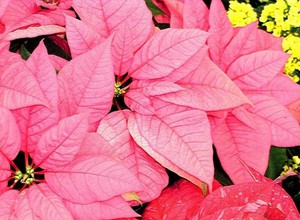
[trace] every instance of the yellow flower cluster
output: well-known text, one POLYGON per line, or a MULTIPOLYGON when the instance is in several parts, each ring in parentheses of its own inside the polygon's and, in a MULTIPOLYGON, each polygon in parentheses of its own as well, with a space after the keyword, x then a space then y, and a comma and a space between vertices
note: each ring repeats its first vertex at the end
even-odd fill
POLYGON ((227 13, 228 15, 228 17, 231 23, 234 27, 241 27, 251 23, 252 22, 257 20, 257 15, 252 6, 249 4, 243 2, 241 3, 237 1, 229 1, 229 9, 227 13))
POLYGON ((289 171, 292 171, 299 174, 298 168, 299 170, 300 166, 300 158, 297 156, 293 156, 291 160, 289 159, 288 163, 287 163, 283 166, 283 170, 280 175, 283 176, 289 171))

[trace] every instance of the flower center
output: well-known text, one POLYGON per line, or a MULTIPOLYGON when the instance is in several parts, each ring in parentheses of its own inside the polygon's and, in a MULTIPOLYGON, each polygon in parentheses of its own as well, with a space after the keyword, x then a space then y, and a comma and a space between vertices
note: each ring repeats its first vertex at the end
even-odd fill
POLYGON ((57 6, 60 2, 60 0, 43 0, 45 3, 55 5, 53 6, 57 6))

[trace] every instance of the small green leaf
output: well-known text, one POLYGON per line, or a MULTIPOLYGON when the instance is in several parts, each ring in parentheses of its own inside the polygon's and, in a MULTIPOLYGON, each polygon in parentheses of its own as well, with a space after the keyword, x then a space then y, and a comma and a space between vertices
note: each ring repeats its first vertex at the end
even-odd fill
POLYGON ((288 157, 287 159, 286 149, 285 148, 271 147, 270 155, 269 159, 269 163, 265 176, 269 178, 273 179, 277 178, 280 174, 284 165, 285 161, 287 161, 288 157))
POLYGON ((31 54, 30 53, 26 48, 24 44, 22 44, 20 48, 20 54, 23 60, 27 60, 30 56, 31 54))
POLYGON ((163 14, 165 13, 150 0, 145 0, 146 4, 148 8, 154 16, 163 14))

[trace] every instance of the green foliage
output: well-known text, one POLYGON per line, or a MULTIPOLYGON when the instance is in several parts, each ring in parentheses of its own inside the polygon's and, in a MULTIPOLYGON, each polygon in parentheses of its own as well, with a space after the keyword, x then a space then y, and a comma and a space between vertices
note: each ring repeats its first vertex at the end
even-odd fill
POLYGON ((145 0, 147 6, 151 12, 154 16, 163 14, 165 13, 150 0, 145 0))
POLYGON ((284 165, 288 158, 287 157, 286 149, 285 148, 271 147, 270 155, 269 159, 269 163, 265 176, 269 178, 273 179, 277 178, 280 174, 284 165))

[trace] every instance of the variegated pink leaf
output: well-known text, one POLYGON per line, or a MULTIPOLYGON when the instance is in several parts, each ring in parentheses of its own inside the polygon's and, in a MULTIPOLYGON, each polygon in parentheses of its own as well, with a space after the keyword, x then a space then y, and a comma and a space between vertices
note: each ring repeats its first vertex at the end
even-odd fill
POLYGON ((92 220, 105 219, 126 218, 135 217, 139 217, 139 215, 135 212, 133 210, 129 205, 123 198, 119 196, 120 197, 115 197, 106 201, 96 202, 84 205, 67 201, 64 202, 65 204, 71 212, 75 219, 87 219, 92 220))
POLYGON ((103 37, 107 37, 124 25, 128 25, 130 32, 132 36, 133 47, 133 51, 135 51, 142 46, 147 39, 151 36, 154 30, 154 26, 152 20, 152 16, 145 3, 144 0, 137 0, 133 1, 129 0, 104 0, 100 1, 86 0, 73 0, 73 6, 82 21, 92 26, 95 30, 99 30, 99 32, 103 37))
POLYGON ((57 167, 64 166, 70 163, 78 152, 83 141, 86 135, 88 127, 88 114, 78 114, 73 116, 65 118, 58 123, 58 125, 50 129, 42 135, 37 145, 33 159, 36 165, 40 166, 44 169, 56 169, 57 167))
MULTIPOLYGON (((168 29, 157 32, 151 39, 150 38, 147 42, 134 56, 134 61, 133 61, 131 70, 129 71, 132 77, 136 79, 156 79, 164 77, 168 75, 178 68, 182 66, 192 58, 203 46, 207 38, 207 33, 202 31, 191 29, 182 30, 174 29, 168 29)), ((192 65, 198 65, 195 63, 192 65)))
POLYGON ((279 102, 285 106, 299 99, 300 99, 300 86, 293 81, 292 82, 291 78, 286 75, 282 74, 277 74, 271 81, 262 87, 255 89, 244 89, 245 94, 260 94, 269 96, 274 98, 279 102))
POLYGON ((3 219, 16 219, 14 215, 13 216, 14 210, 14 206, 17 201, 19 195, 19 191, 15 190, 10 190, 0 195, 0 218, 3 219))
MULTIPOLYGON (((17 155, 20 149, 21 140, 20 135, 17 124, 15 119, 10 111, 2 107, 0 107, 0 116, 1 114, 0 121, 0 152, 1 156, 3 156, 1 159, 7 158, 5 159, 13 160, 17 155)), ((4 165, 6 163, 4 162, 3 162, 4 165)), ((1 163, 2 164, 2 160, 1 163)))
POLYGON ((50 188, 58 195, 64 199, 79 204, 87 204, 99 201, 107 200, 124 193, 139 191, 140 189, 140 184, 135 175, 121 163, 107 156, 97 155, 97 157, 88 155, 80 157, 73 161, 65 167, 58 169, 53 169, 45 173, 45 178, 50 188))
POLYGON ((154 107, 156 111, 156 115, 141 115, 136 113, 132 113, 129 118, 128 124, 129 132, 138 145, 148 153, 152 157, 162 165, 170 170, 187 179, 199 186, 201 185, 201 181, 211 186, 213 175, 212 150, 209 123, 206 115, 203 111, 165 103, 158 100, 153 100, 154 107))
MULTIPOLYGON (((241 91, 216 65, 207 58, 204 58, 197 69, 184 78, 176 82, 181 88, 180 90, 175 92, 158 95, 156 97, 159 99, 176 104, 177 105, 182 105, 200 109, 206 111, 211 111, 218 110, 235 107, 249 102, 245 95, 241 91)), ((156 94, 156 90, 152 89, 147 90, 147 94, 151 96, 156 94)))
POLYGON ((290 55, 283 52, 278 51, 264 50, 266 51, 261 51, 242 56, 236 59, 230 66, 227 71, 227 75, 242 89, 250 89, 259 88, 265 85, 271 81, 277 74, 281 72, 290 55))
POLYGON ((111 58, 111 44, 110 40, 108 40, 93 49, 71 60, 60 72, 58 76, 59 84, 60 108, 61 118, 82 112, 91 112, 90 125, 90 130, 95 130, 101 118, 109 112, 111 107, 114 93, 114 79, 113 66, 111 58))
POLYGON ((259 117, 240 107, 235 109, 231 114, 230 112, 222 123, 212 128, 212 133, 213 141, 215 146, 223 168, 235 184, 254 181, 251 171, 246 167, 249 166, 263 175, 267 169, 268 163, 269 153, 271 145, 271 132, 269 124, 259 117), (257 161, 257 152, 259 152, 260 159, 257 161))
POLYGON ((261 182, 255 183, 247 183, 223 187, 216 190, 205 198, 201 203, 199 211, 192 219, 201 219, 205 220, 222 218, 225 219, 294 219, 300 219, 297 209, 289 195, 278 185, 272 182, 261 182))
POLYGON ((102 41, 102 43, 104 39, 97 32, 87 25, 82 21, 77 19, 70 16, 66 16, 66 33, 68 41, 72 56, 74 58, 84 53, 93 48, 97 45, 102 41))
POLYGON ((210 7, 209 18, 209 22, 210 26, 209 31, 210 35, 207 41, 210 48, 209 50, 211 59, 218 65, 221 63, 221 56, 223 53, 224 48, 225 48, 230 41, 233 35, 233 28, 227 16, 226 10, 225 9, 221 0, 212 0, 210 7))
POLYGON ((209 18, 209 11, 204 1, 194 0, 186 0, 184 1, 183 14, 183 28, 196 28, 201 30, 208 31, 209 27, 208 16, 209 18))
POLYGON ((113 112, 101 120, 97 132, 107 141, 112 145, 108 150, 105 146, 101 145, 98 148, 102 149, 103 152, 107 152, 116 159, 120 160, 127 167, 137 176, 141 184, 142 190, 136 193, 141 202, 148 202, 158 197, 163 189, 167 186, 168 182, 168 177, 166 172, 164 168, 155 161, 136 144, 133 140, 129 133, 127 125, 127 121, 130 114, 131 113, 125 110, 123 111, 113 112))
POLYGON ((287 109, 287 108, 274 99, 268 96, 256 94, 257 95, 248 95, 249 98, 254 105, 254 108, 250 110, 255 114, 259 116, 267 121, 271 127, 272 137, 272 145, 283 147, 296 146, 300 145, 300 125, 287 109))
POLYGON ((35 105, 43 105, 49 108, 49 104, 43 93, 40 88, 39 84, 35 78, 22 60, 18 60, 17 62, 7 67, 1 75, 0 78, 0 105, 5 107, 9 109, 15 109, 35 105))
POLYGON ((40 88, 43 93, 49 104, 49 107, 39 106, 32 106, 19 109, 13 111, 15 117, 19 126, 22 138, 21 149, 25 152, 33 152, 35 149, 37 143, 43 133, 48 129, 57 124, 59 118, 58 105, 58 85, 55 70, 51 63, 47 53, 47 50, 43 43, 40 43, 38 47, 34 51, 28 60, 27 59, 26 65, 38 82, 40 88))

